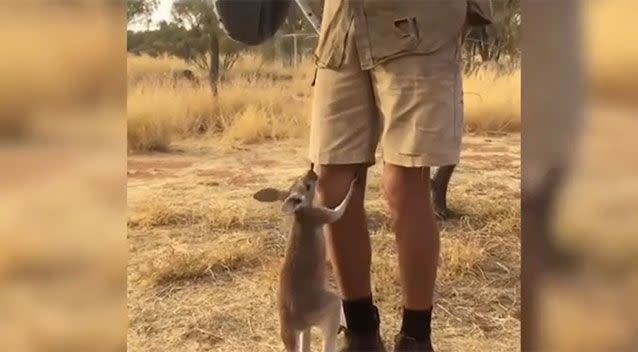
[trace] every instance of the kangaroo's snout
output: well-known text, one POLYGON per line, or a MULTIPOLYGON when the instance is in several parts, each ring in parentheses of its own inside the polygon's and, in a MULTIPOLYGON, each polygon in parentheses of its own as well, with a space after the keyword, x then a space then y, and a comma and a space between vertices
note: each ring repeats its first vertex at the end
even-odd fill
POLYGON ((276 188, 264 188, 254 194, 253 198, 262 202, 267 202, 282 201, 283 203, 281 209, 285 214, 292 214, 303 208, 312 207, 313 205, 317 182, 319 178, 317 173, 315 173, 312 167, 303 175, 295 180, 288 190, 284 191, 276 188))

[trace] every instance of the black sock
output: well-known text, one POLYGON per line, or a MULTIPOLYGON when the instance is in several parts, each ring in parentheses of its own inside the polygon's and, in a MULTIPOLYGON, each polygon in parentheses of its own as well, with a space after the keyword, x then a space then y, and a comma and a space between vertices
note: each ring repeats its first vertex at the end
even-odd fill
POLYGON ((425 341, 430 338, 431 328, 431 315, 432 309, 426 310, 411 310, 404 308, 403 311, 403 316, 401 330, 402 333, 419 341, 425 341))
POLYGON ((379 327, 379 321, 377 308, 373 304, 372 296, 362 298, 353 300, 344 300, 342 302, 348 330, 357 333, 376 333, 379 327))

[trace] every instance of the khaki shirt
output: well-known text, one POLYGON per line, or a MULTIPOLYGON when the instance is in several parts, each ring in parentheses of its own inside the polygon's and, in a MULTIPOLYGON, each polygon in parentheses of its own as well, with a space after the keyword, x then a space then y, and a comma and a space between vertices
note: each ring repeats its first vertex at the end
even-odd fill
POLYGON ((315 53, 317 67, 337 69, 342 65, 349 26, 354 20, 354 34, 362 69, 367 70, 387 60, 409 54, 426 54, 434 51, 457 36, 466 22, 470 25, 484 25, 492 23, 492 11, 491 0, 325 0, 319 41, 315 53))

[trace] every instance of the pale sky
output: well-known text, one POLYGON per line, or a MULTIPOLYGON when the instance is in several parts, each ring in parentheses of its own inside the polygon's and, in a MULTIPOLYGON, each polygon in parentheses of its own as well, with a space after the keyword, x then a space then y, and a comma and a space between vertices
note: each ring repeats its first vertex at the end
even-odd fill
MULTIPOLYGON (((151 17, 151 28, 156 28, 158 23, 162 21, 169 21, 172 19, 171 12, 172 5, 175 0, 160 0, 158 7, 151 17)), ((136 31, 146 29, 146 23, 142 22, 140 23, 132 24, 127 28, 136 31)))

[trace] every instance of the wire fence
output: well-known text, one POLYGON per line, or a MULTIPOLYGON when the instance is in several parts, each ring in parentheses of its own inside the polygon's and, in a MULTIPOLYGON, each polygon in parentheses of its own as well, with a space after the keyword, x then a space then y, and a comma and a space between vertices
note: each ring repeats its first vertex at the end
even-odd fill
POLYGON ((291 33, 287 34, 281 34, 276 36, 273 41, 275 52, 273 59, 280 61, 287 66, 296 67, 301 62, 304 57, 312 56, 317 45, 318 41, 318 35, 305 33, 291 33))

